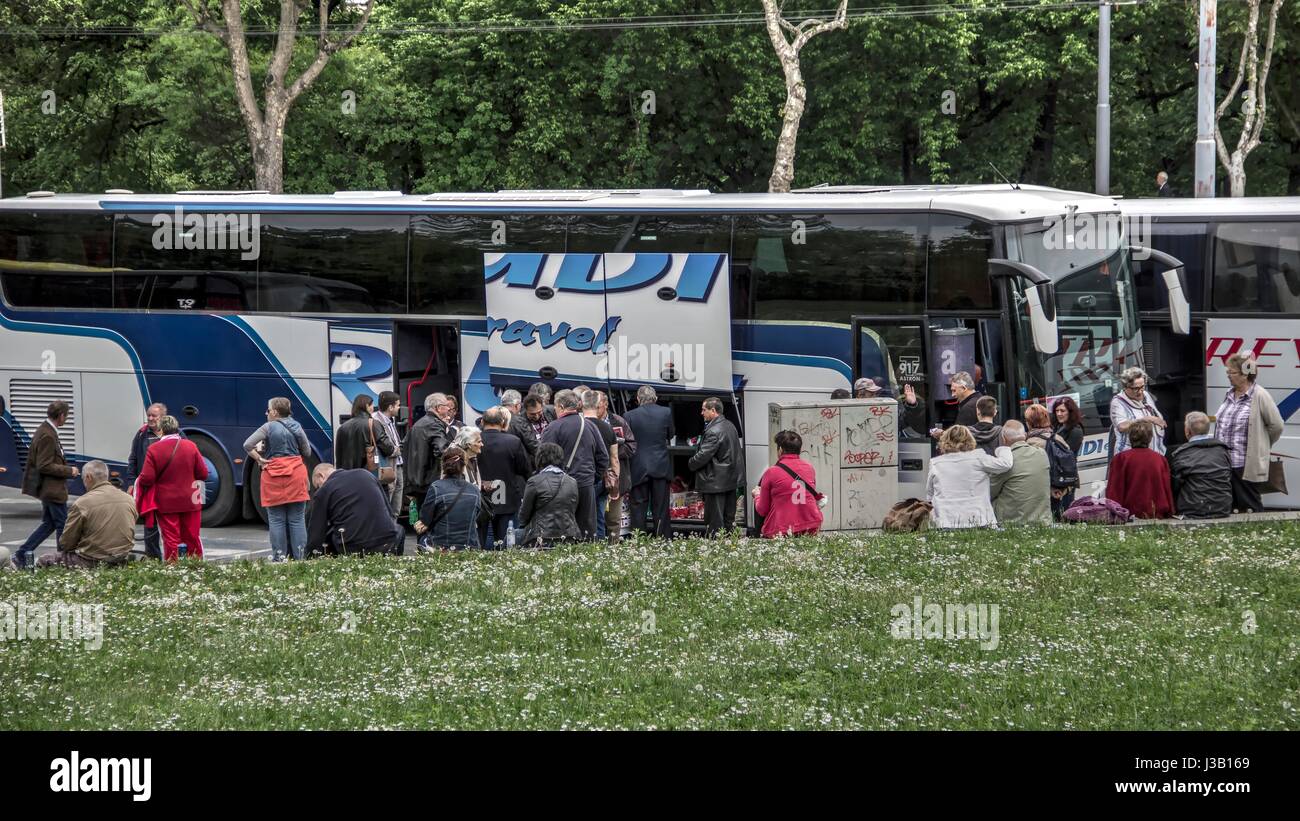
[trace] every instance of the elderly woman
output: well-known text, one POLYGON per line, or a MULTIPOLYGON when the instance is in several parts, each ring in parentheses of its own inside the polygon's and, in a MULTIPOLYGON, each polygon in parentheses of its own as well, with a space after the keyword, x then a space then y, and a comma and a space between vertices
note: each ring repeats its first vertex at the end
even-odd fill
POLYGON ((1163 440, 1166 423, 1156 406, 1155 401, 1147 390, 1148 377, 1139 367, 1129 367, 1120 374, 1122 390, 1112 398, 1109 411, 1114 442, 1111 452, 1111 459, 1130 447, 1129 430, 1135 422, 1144 421, 1153 425, 1153 436, 1150 447, 1156 454, 1165 455, 1165 446, 1163 440))
POLYGON ((1276 404, 1268 391, 1256 383, 1258 364, 1251 354, 1236 353, 1226 359, 1226 371, 1231 387, 1216 413, 1216 437, 1228 446, 1232 473, 1233 507, 1240 511, 1262 512, 1263 506, 1256 483, 1267 481, 1269 472, 1269 454, 1271 446, 1279 440, 1283 432, 1284 423, 1276 404))
POLYGON ((1123 506, 1135 517, 1160 519, 1172 517, 1174 512, 1170 473, 1166 459, 1150 448, 1153 437, 1153 425, 1144 420, 1134 423, 1128 431, 1131 447, 1112 458, 1106 489, 1106 498, 1123 506))
POLYGON ((144 466, 137 480, 137 489, 141 502, 140 507, 157 515, 163 542, 163 559, 174 563, 178 558, 180 545, 185 544, 187 558, 203 558, 203 550, 200 538, 201 514, 204 502, 204 482, 208 476, 208 469, 195 443, 179 436, 179 424, 175 417, 166 414, 159 421, 159 431, 163 436, 146 451, 144 466))
MULTIPOLYGON (((483 449, 482 432, 475 426, 463 426, 458 429, 454 437, 453 444, 461 449, 465 456, 464 478, 479 488, 480 492, 484 498, 491 498, 498 480, 483 480, 477 458, 483 449)), ((487 531, 491 518, 479 522, 479 539, 481 544, 487 546, 487 531)))
POLYGON ((994 527, 997 523, 990 497, 990 477, 1013 469, 1012 449, 1000 445, 993 455, 977 448, 974 436, 966 426, 958 424, 945 430, 939 438, 940 455, 931 459, 926 491, 928 500, 933 505, 931 523, 940 528, 994 527))
POLYGON ((577 542, 581 537, 576 520, 578 489, 576 481, 563 471, 564 451, 558 444, 547 442, 538 445, 535 461, 536 472, 527 480, 521 503, 518 524, 524 531, 521 546, 549 549, 562 542, 577 542))

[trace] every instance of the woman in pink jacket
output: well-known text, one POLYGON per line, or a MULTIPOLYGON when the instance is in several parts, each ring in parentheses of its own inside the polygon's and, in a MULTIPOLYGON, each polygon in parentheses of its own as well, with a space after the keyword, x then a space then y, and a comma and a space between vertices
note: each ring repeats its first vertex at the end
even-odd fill
POLYGON ((780 453, 777 463, 766 470, 753 492, 756 513, 764 518, 761 535, 768 538, 784 535, 811 535, 818 532, 823 521, 821 506, 822 494, 815 489, 815 469, 800 457, 803 439, 795 431, 785 430, 776 434, 775 441, 780 453))

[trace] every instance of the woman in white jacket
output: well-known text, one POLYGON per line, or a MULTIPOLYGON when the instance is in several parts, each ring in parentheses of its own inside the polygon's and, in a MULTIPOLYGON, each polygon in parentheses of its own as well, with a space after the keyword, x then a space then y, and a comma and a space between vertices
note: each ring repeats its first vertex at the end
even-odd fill
POLYGON ((997 523, 990 499, 990 475, 1005 473, 1013 467, 1012 451, 1006 446, 997 447, 993 456, 977 448, 975 438, 966 426, 954 425, 943 432, 939 440, 940 455, 931 459, 927 487, 927 498, 932 504, 931 523, 937 528, 963 528, 993 526, 997 523))

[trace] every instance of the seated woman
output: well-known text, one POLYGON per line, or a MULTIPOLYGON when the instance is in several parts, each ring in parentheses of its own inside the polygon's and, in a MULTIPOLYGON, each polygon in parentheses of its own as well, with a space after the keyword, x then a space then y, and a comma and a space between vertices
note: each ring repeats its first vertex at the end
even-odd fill
POLYGON ((798 433, 784 429, 776 434, 775 441, 780 453, 776 464, 765 471, 753 492, 756 513, 764 518, 761 533, 763 537, 810 535, 817 533, 823 521, 823 515, 819 503, 822 497, 815 487, 815 470, 810 464, 800 458, 802 439, 798 433))
POLYGON ((977 448, 974 436, 966 426, 958 424, 946 429, 939 438, 940 455, 931 459, 926 491, 928 500, 933 506, 931 521, 936 528, 964 528, 994 526, 997 522, 990 498, 990 476, 1007 472, 1014 466, 1011 448, 998 446, 993 455, 977 448))
POLYGON ((1128 431, 1130 447, 1112 458, 1105 494, 1106 498, 1123 506, 1134 516, 1140 518, 1171 518, 1174 513, 1170 474, 1166 458, 1150 448, 1154 433, 1153 425, 1147 421, 1134 421, 1128 431))
POLYGON ((561 446, 552 442, 545 442, 538 445, 534 462, 536 471, 527 481, 521 501, 518 525, 524 532, 520 546, 550 549, 557 543, 580 541, 580 534, 575 516, 578 503, 578 487, 575 480, 561 469, 566 454, 561 446))
POLYGON ((480 547, 478 523, 479 513, 483 503, 479 487, 465 478, 466 454, 460 447, 452 445, 442 452, 442 478, 431 485, 426 495, 415 529, 419 537, 419 551, 427 553, 435 549, 454 550, 480 547))

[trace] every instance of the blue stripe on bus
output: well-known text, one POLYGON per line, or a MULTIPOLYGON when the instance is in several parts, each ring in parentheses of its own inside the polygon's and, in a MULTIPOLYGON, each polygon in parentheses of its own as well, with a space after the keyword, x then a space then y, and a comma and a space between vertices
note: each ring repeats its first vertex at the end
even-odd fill
POLYGON ((829 369, 837 371, 850 381, 852 380, 852 369, 841 360, 832 357, 795 354, 788 354, 757 351, 733 351, 732 356, 733 360, 747 361, 829 369))
POLYGON ((324 417, 312 402, 269 347, 242 317, 236 316, 220 316, 215 317, 223 320, 242 330, 261 352, 277 374, 281 377, 300 403, 310 414, 323 431, 331 431, 328 420, 324 417))
POLYGON ((1278 404, 1278 410, 1284 422, 1300 408, 1300 389, 1297 389, 1278 404))
POLYGON ((117 343, 126 353, 131 361, 145 407, 152 401, 150 395, 141 360, 132 344, 121 334, 105 328, 28 322, 10 319, 0 312, 0 327, 10 330, 104 339, 117 343))

